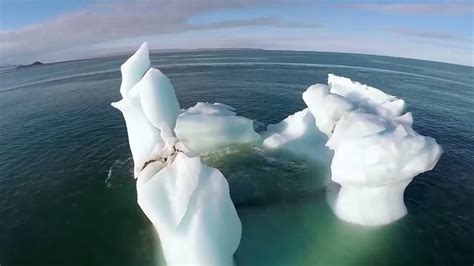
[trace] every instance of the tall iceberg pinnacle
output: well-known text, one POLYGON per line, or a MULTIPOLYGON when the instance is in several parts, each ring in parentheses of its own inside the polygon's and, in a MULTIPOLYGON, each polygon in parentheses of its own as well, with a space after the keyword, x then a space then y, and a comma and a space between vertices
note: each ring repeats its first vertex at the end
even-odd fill
MULTIPOLYGON (((129 138, 129 142, 133 157, 135 166, 135 176, 145 162, 156 145, 163 146, 163 141, 160 137, 161 126, 166 124, 170 128, 174 128, 179 110, 179 104, 176 98, 172 84, 166 76, 157 69, 151 68, 143 74, 141 79, 128 90, 122 100, 111 104, 123 113, 127 126, 127 130, 129 138)), ((134 59, 133 63, 138 64, 136 60, 135 55, 131 57, 134 59)), ((144 52, 142 46, 138 52, 148 54, 144 52)), ((128 73, 123 72, 122 75, 127 76, 128 73)), ((129 64, 128 60, 124 65, 129 64)), ((128 68, 129 72, 132 69, 128 68)))
POLYGON ((334 212, 339 218, 354 223, 364 225, 381 225, 389 223, 403 217, 407 212, 403 199, 404 190, 416 175, 433 169, 442 154, 442 149, 433 138, 422 136, 412 129, 413 120, 410 113, 403 113, 406 102, 372 87, 330 74, 328 80, 329 86, 319 84, 311 86, 303 93, 303 98, 309 109, 315 118, 317 128, 328 136, 327 147, 335 152, 331 164, 331 179, 340 185, 340 189, 334 201, 330 203, 334 212))
MULTIPOLYGON (((137 180, 137 196, 138 204, 153 224, 159 236, 165 259, 168 265, 233 265, 233 256, 240 242, 241 234, 241 223, 230 196, 228 183, 220 171, 203 164, 197 154, 200 150, 192 151, 186 146, 185 141, 197 142, 191 133, 183 142, 175 132, 183 132, 175 129, 180 111, 180 107, 170 80, 159 70, 151 68, 147 44, 145 43, 121 66, 122 82, 120 90, 123 99, 111 104, 121 111, 126 123, 130 148, 134 163, 134 175, 137 180)), ((226 139, 225 144, 230 144, 232 136, 248 135, 253 137, 240 137, 241 141, 248 142, 254 137, 246 122, 229 125, 234 135, 226 138, 221 136, 227 132, 213 131, 207 133, 209 138, 217 138, 226 139)), ((202 120, 193 121, 188 118, 187 123, 193 125, 202 120)), ((193 128, 184 130, 192 133, 193 128)), ((211 123, 214 117, 206 119, 211 123)))
POLYGON ((149 57, 148 45, 145 41, 140 47, 125 63, 121 65, 122 83, 121 82, 120 92, 123 97, 127 97, 126 96, 132 87, 141 80, 143 76, 146 72, 151 67, 151 63, 149 57))

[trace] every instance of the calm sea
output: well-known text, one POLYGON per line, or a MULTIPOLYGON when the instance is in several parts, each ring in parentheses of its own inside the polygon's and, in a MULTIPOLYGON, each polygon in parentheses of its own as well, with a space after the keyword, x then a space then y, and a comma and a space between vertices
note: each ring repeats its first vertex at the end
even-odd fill
MULTIPOLYGON (((186 108, 198 101, 221 102, 235 107, 240 115, 254 119, 259 126, 278 122, 287 116, 305 107, 300 95, 312 83, 326 83, 328 73, 345 76, 376 87, 406 100, 415 120, 414 128, 420 133, 436 138, 445 152, 434 170, 417 177, 404 193, 409 215, 388 226, 373 228, 360 227, 340 221, 330 212, 320 180, 324 175, 314 164, 291 156, 269 154, 255 146, 224 150, 205 158, 207 163, 220 169, 228 178, 233 199, 243 224, 242 240, 235 257, 237 265, 430 265, 473 265, 474 256, 474 68, 434 62, 366 55, 310 52, 243 50, 218 51, 151 54, 153 66, 159 68, 172 80, 182 108, 186 108)), ((0 264, 4 266, 27 265, 122 265, 133 266, 162 264, 159 241, 150 223, 138 207, 125 126, 121 113, 108 104, 119 99, 120 65, 126 60, 126 56, 118 56, 35 66, 0 72, 0 264)))

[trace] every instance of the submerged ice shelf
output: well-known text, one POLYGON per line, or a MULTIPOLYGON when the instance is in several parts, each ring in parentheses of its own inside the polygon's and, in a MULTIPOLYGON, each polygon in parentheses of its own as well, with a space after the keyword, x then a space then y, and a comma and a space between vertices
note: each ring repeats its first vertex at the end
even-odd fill
POLYGON ((235 109, 225 104, 200 102, 185 110, 181 109, 171 82, 160 70, 151 68, 147 44, 145 43, 121 66, 122 82, 120 90, 123 99, 111 104, 121 111, 126 123, 129 143, 134 163, 134 175, 137 180, 137 192, 138 204, 153 224, 159 236, 165 259, 168 265, 192 264, 197 265, 233 265, 233 256, 239 244, 242 231, 241 224, 229 192, 229 186, 223 174, 217 169, 206 166, 199 156, 233 144, 245 144, 260 145, 269 150, 280 150, 308 159, 308 163, 320 164, 330 168, 331 179, 324 183, 335 190, 329 203, 336 216, 348 222, 364 225, 384 225, 403 217, 407 212, 403 199, 404 190, 415 176, 434 168, 443 150, 434 139, 420 135, 412 129, 413 119, 410 113, 404 113, 405 102, 378 89, 330 74, 327 84, 316 84, 309 87, 302 95, 307 108, 289 116, 278 124, 268 126, 266 131, 259 134, 255 132, 252 120, 237 115, 235 109))

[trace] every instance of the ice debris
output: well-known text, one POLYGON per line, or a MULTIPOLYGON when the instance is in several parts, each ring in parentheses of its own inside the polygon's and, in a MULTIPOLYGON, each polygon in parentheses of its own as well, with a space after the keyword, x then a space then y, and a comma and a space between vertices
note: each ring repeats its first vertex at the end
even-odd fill
POLYGON ((328 139, 325 134, 324 134, 315 128, 315 120, 308 108, 289 116, 279 123, 270 125, 268 126, 266 131, 262 133, 263 139, 263 146, 269 149, 278 149, 283 150, 296 156, 300 156, 311 161, 320 163, 322 165, 329 165, 332 157, 332 152, 325 145, 328 139))
POLYGON ((177 136, 192 152, 200 154, 204 153, 232 144, 257 142, 261 138, 254 130, 253 125, 253 121, 245 117, 237 116, 232 107, 218 103, 213 104, 200 102, 193 106, 183 112, 178 116, 175 132, 177 136))

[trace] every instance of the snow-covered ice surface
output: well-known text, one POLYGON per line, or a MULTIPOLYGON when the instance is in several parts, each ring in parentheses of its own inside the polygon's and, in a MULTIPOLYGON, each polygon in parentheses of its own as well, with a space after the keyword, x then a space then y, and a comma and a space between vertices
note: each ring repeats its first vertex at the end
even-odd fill
POLYGON ((231 199, 227 181, 219 170, 204 165, 199 156, 193 156, 203 149, 207 150, 222 144, 231 144, 236 137, 243 136, 237 142, 253 141, 259 137, 253 130, 252 121, 245 118, 236 116, 231 107, 221 104, 199 104, 178 116, 180 107, 170 80, 160 71, 150 67, 148 48, 145 42, 121 67, 122 75, 121 100, 111 104, 123 113, 127 127, 129 143, 134 163, 134 174, 137 179, 137 192, 138 204, 153 224, 159 236, 165 260, 168 265, 233 265, 233 256, 240 242, 241 234, 241 223, 231 199), (175 131, 181 133, 176 135, 174 130, 178 119, 179 125, 175 131), (186 145, 190 146, 194 151, 190 151, 186 145))
POLYGON ((330 138, 326 144, 334 153, 331 165, 331 179, 340 185, 340 190, 330 203, 334 212, 339 218, 354 223, 364 225, 381 225, 389 223, 403 217, 407 212, 403 199, 403 194, 406 187, 416 175, 434 168, 442 153, 442 149, 433 138, 422 136, 412 129, 413 118, 410 113, 404 113, 405 105, 404 101, 372 87, 330 74, 328 80, 329 86, 319 84, 311 86, 302 96, 316 120, 316 126, 330 138))

